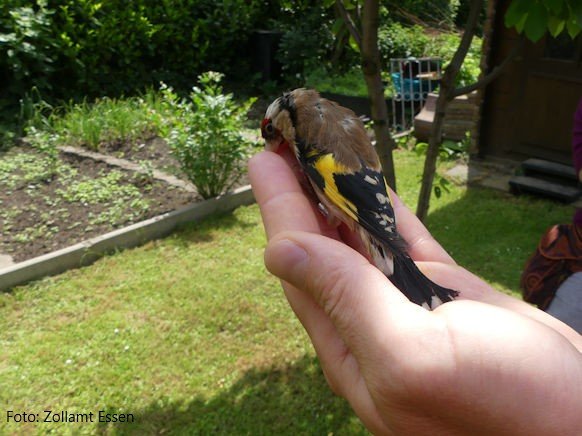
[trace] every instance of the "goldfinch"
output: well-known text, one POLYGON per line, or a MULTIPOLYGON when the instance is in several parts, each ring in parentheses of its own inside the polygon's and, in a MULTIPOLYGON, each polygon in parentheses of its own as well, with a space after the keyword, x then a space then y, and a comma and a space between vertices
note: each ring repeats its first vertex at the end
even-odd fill
POLYGON ((458 295, 456 291, 439 286, 422 274, 407 253, 407 244, 398 233, 388 188, 383 174, 378 156, 366 132, 362 121, 350 110, 321 97, 316 90, 296 89, 276 99, 268 108, 261 124, 261 133, 268 151, 280 152, 284 147, 289 147, 294 154, 307 180, 314 200, 330 223, 336 225, 342 222, 359 235, 372 263, 386 275, 396 287, 414 303, 431 310, 443 303, 451 300, 458 295))

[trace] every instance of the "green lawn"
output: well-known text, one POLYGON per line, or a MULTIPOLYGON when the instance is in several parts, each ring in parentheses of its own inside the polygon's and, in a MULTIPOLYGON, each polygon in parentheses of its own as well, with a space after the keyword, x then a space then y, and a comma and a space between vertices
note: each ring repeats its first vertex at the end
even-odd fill
MULTIPOLYGON (((264 270, 262 255, 265 241, 257 206, 249 206, 228 215, 187 226, 166 239, 104 258, 91 266, 69 272, 0 295, 0 433, 81 433, 300 434, 359 434, 366 433, 346 402, 330 394, 305 333, 290 311, 277 281, 264 270), (6 423, 7 410, 45 415, 44 411, 80 413, 100 412, 133 414, 135 423, 6 423)), ((474 188, 469 190, 453 186, 451 192, 434 201, 428 223, 432 231, 457 260, 505 292, 516 292, 520 270, 544 229, 552 223, 569 221, 572 211, 571 207, 474 188)), ((396 157, 400 195, 409 206, 414 204, 421 170, 420 160, 411 152, 398 151, 396 157)))

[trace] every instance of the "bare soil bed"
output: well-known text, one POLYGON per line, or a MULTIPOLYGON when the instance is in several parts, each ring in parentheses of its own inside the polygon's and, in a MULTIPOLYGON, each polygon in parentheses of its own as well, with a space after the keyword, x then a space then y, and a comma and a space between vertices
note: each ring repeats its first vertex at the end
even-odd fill
MULTIPOLYGON (((201 200, 199 196, 150 177, 88 158, 61 153, 55 161, 28 146, 19 146, 0 154, 0 254, 9 254, 17 263, 82 241, 109 231, 171 211, 190 203, 201 200)), ((105 147, 101 150, 164 171, 175 167, 175 163, 164 141, 146 141, 140 145, 122 143, 105 147)))

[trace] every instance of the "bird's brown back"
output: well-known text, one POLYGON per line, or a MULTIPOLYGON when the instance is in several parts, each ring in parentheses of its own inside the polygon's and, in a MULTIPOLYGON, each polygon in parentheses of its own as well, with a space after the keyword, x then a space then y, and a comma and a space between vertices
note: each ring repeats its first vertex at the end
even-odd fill
POLYGON ((358 157, 363 160, 366 165, 376 170, 380 170, 380 163, 376 152, 366 132, 362 121, 350 110, 336 103, 320 97, 318 92, 313 90, 299 89, 292 92, 296 109, 297 118, 296 135, 302 139, 311 146, 315 147, 322 152, 334 152, 336 161, 356 170, 361 167, 358 157))

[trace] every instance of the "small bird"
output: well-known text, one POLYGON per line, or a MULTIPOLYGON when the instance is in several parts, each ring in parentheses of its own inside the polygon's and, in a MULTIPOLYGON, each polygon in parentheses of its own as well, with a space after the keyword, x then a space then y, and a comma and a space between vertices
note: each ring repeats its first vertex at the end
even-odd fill
POLYGON ((366 132, 362 121, 350 110, 321 97, 317 91, 301 88, 284 94, 271 103, 261 124, 261 132, 267 150, 277 152, 289 147, 296 157, 302 171, 308 181, 307 186, 319 209, 331 225, 343 223, 359 235, 372 263, 386 275, 396 287, 413 302, 427 309, 431 310, 457 296, 459 292, 439 286, 422 274, 408 254, 406 241, 398 233, 389 192, 377 154, 366 132))

